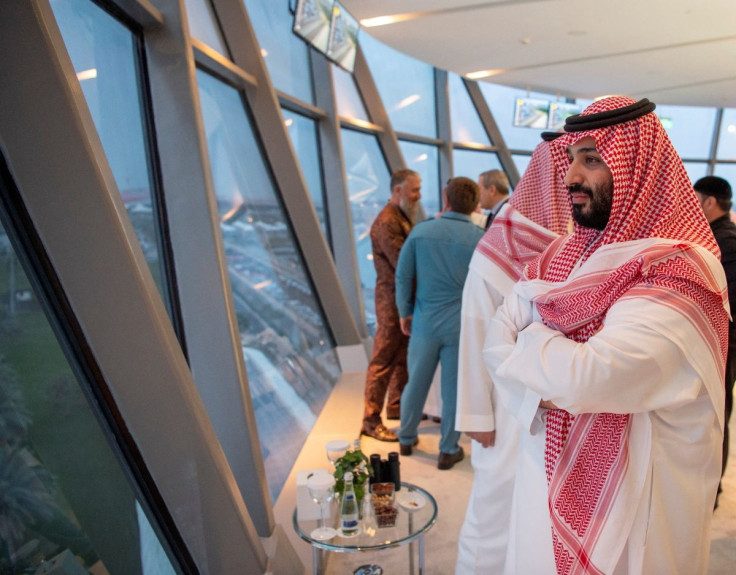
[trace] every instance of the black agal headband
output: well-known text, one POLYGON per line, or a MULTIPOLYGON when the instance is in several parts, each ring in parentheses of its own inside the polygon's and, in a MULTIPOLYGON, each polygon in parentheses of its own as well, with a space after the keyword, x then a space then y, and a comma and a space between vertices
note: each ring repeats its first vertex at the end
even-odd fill
POLYGON ((554 132, 546 131, 541 133, 541 137, 543 141, 549 142, 554 140, 563 135, 563 133, 561 132, 554 132))
POLYGON ((564 128, 566 132, 578 132, 596 129, 624 123, 636 119, 651 112, 657 107, 654 103, 645 98, 636 103, 616 109, 585 115, 579 114, 567 117, 564 128))

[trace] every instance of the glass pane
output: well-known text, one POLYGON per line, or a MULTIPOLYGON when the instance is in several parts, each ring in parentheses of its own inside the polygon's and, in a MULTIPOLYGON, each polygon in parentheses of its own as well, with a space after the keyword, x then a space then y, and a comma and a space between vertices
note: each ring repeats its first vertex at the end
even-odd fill
POLYGON ((510 149, 519 150, 533 151, 539 142, 542 129, 523 127, 517 127, 513 126, 516 98, 544 99, 553 102, 557 101, 557 97, 549 94, 536 92, 528 92, 524 90, 486 82, 479 82, 480 87, 492 114, 500 130, 505 143, 510 149))
POLYGON ((435 91, 434 86, 434 68, 431 66, 395 50, 379 42, 366 33, 361 33, 360 42, 389 118, 395 131, 433 137, 437 136, 435 91))
POLYGON ((360 277, 367 325, 372 336, 375 332, 375 291, 376 275, 372 257, 372 248, 370 238, 370 228, 374 219, 390 198, 390 173, 375 136, 346 129, 341 129, 342 146, 348 183, 348 189, 360 277))
POLYGON ((675 106, 657 105, 655 112, 659 117, 680 157, 688 159, 706 159, 710 157, 712 149, 716 115, 716 109, 712 108, 688 106, 675 106))
POLYGON ((199 70, 197 75, 219 215, 243 350, 271 496, 275 501, 305 440, 339 375, 339 368, 333 342, 287 218, 269 174, 240 94, 234 89, 199 70))
POLYGON ((727 180, 731 185, 732 189, 736 188, 736 164, 728 163, 730 164, 725 164, 716 164, 714 168, 714 175, 721 177, 727 180))
POLYGON ((279 90, 310 104, 314 104, 310 62, 307 44, 292 32, 293 16, 289 9, 289 3, 285 0, 277 2, 273 0, 243 0, 255 31, 274 87, 279 90))
POLYGON ((89 404, 42 310, 41 305, 11 245, 4 229, 0 223, 0 574, 79 573, 141 574, 145 565, 153 563, 158 567, 150 573, 167 574, 175 572, 140 507, 119 461, 89 404))
POLYGON ((165 300, 162 278, 163 271, 159 253, 157 222, 153 204, 152 184, 149 169, 148 147, 146 143, 143 109, 137 75, 135 38, 130 31, 89 0, 52 0, 51 4, 113 174, 140 245, 156 282, 165 300))
POLYGON ((484 128, 476 109, 460 76, 453 73, 448 73, 451 124, 453 142, 474 143, 490 146, 491 142, 484 128))
POLYGON ((367 121, 370 121, 361 97, 354 80, 353 76, 341 68, 335 65, 331 65, 333 74, 333 78, 338 112, 339 116, 367 121))
POLYGON ((399 140, 399 143, 408 168, 413 170, 420 174, 422 179, 421 194, 421 200, 426 216, 431 217, 438 213, 441 207, 438 154, 437 146, 399 140))
POLYGON ((191 36, 211 47, 224 56, 229 57, 229 55, 216 22, 212 7, 209 0, 185 0, 187 16, 191 36))
POLYGON ((724 109, 722 119, 716 157, 720 160, 736 160, 736 109, 732 108, 730 109, 724 109))
POLYGON ((503 169, 499 160, 495 153, 460 149, 453 150, 453 166, 454 176, 463 176, 477 181, 480 174, 486 171, 494 169, 503 169))
POLYGON ((683 162, 684 166, 687 172, 690 179, 691 183, 693 183, 702 177, 706 176, 708 171, 708 163, 704 162, 683 162))
POLYGON ((512 157, 515 163, 518 172, 520 177, 524 174, 529 164, 531 159, 531 155, 512 154, 512 157))
POLYGON ((322 171, 320 165, 320 152, 316 122, 308 118, 285 109, 282 109, 286 125, 300 163, 310 194, 313 203, 325 237, 329 237, 326 225, 322 171))

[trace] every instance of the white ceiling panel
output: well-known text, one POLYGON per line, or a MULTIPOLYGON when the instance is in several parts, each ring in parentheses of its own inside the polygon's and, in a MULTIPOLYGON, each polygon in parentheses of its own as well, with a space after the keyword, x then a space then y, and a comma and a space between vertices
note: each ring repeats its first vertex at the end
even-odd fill
POLYGON ((379 40, 403 52, 440 68, 463 74, 481 70, 504 70, 489 81, 563 94, 569 97, 593 97, 603 93, 656 94, 664 102, 682 105, 716 105, 736 108, 736 96, 730 79, 736 78, 736 1, 732 0, 620 0, 608 3, 573 0, 500 1, 438 0, 397 1, 383 0, 342 0, 343 4, 358 18, 419 12, 419 17, 389 25, 363 29, 379 40))

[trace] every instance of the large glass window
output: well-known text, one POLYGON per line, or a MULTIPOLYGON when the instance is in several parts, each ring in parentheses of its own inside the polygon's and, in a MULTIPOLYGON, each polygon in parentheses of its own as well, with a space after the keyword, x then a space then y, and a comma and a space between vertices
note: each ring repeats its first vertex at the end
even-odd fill
POLYGON ((441 207, 439 175, 438 150, 436 146, 400 140, 399 142, 407 167, 419 173, 422 179, 421 193, 422 197, 421 201, 427 216, 431 217, 438 213, 441 207))
POLYGON ((373 263, 370 228, 375 218, 390 198, 390 173, 375 136, 347 129, 342 129, 341 135, 345 165, 348 183, 348 190, 362 291, 367 325, 372 336, 375 332, 376 321, 375 314, 375 291, 376 275, 373 263))
POLYGON ((718 146, 716 157, 720 160, 736 160, 736 107, 729 109, 724 109, 721 122, 718 146))
POLYGON ((266 62, 271 80, 275 88, 310 104, 314 104, 308 45, 293 33, 293 15, 290 10, 288 1, 260 0, 244 0, 250 18, 256 33, 261 50, 266 62))
POLYGON ((276 499, 307 436, 339 375, 339 368, 333 343, 283 207, 280 202, 240 94, 235 89, 199 70, 197 75, 219 215, 243 350, 272 500, 276 499))
POLYGON ((531 160, 531 156, 529 155, 513 154, 512 157, 515 163, 518 172, 520 177, 524 174, 531 160))
POLYGON ((702 177, 706 176, 708 171, 708 162, 683 162, 685 168, 687 172, 691 182, 693 183, 702 177))
POLYGON ((533 151, 539 142, 542 129, 523 127, 517 127, 513 126, 516 98, 538 98, 554 102, 557 98, 553 95, 535 92, 528 92, 524 90, 486 82, 478 82, 481 90, 500 130, 505 143, 509 149, 533 151))
POLYGON ((448 73, 451 123, 453 142, 473 143, 490 146, 491 142, 474 105, 462 80, 457 74, 448 73))
POLYGON ((316 121, 285 109, 282 109, 286 125, 301 166, 317 215, 326 238, 329 238, 326 219, 324 200, 324 190, 322 172, 320 162, 319 144, 316 121))
POLYGON ((111 448, 43 312, 38 298, 3 228, 0 223, 0 574, 84 573, 173 575, 174 571, 136 498, 117 457, 111 448))
POLYGON ((720 163, 715 165, 714 171, 714 175, 721 177, 727 180, 731 184, 732 188, 736 188, 736 163, 720 163))
POLYGON ((52 0, 51 4, 121 196, 141 247, 159 289, 167 300, 163 286, 163 265, 161 260, 150 167, 149 148, 146 140, 143 106, 136 67, 137 49, 133 33, 89 0, 52 0))
POLYGON ((460 149, 455 149, 453 153, 453 166, 454 176, 463 176, 477 181, 479 175, 486 171, 494 169, 503 169, 501 164, 496 154, 490 152, 460 149))
POLYGON ((429 137, 437 137, 436 104, 434 82, 434 68, 429 65, 395 50, 379 42, 366 33, 360 35, 360 43, 394 130, 429 137))
POLYGON ((333 79, 338 112, 339 116, 366 121, 370 121, 363 102, 352 75, 335 65, 331 65, 333 74, 333 79))
POLYGON ((680 157, 688 159, 705 159, 710 157, 715 126, 716 109, 712 108, 688 106, 676 106, 658 105, 655 112, 659 117, 680 157))
POLYGON ((213 12, 212 6, 209 0, 185 0, 187 18, 190 29, 190 33, 193 37, 207 45, 226 57, 229 57, 213 12))

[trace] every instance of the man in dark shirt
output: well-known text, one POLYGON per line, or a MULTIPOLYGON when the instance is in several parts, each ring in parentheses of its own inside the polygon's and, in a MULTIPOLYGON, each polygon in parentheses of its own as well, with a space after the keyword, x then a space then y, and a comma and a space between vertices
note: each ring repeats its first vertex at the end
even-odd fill
MULTIPOLYGON (((736 317, 736 226, 730 218, 732 191, 730 184, 724 179, 716 176, 706 176, 695 182, 694 188, 721 252, 721 261, 726 275, 731 314, 732 318, 736 317)), ((729 340, 725 374, 726 402, 722 469, 725 471, 729 449, 729 439, 728 422, 731 414, 733 403, 732 393, 736 376, 736 326, 733 321, 729 321, 729 340)), ((719 484, 719 494, 721 489, 719 484)))

